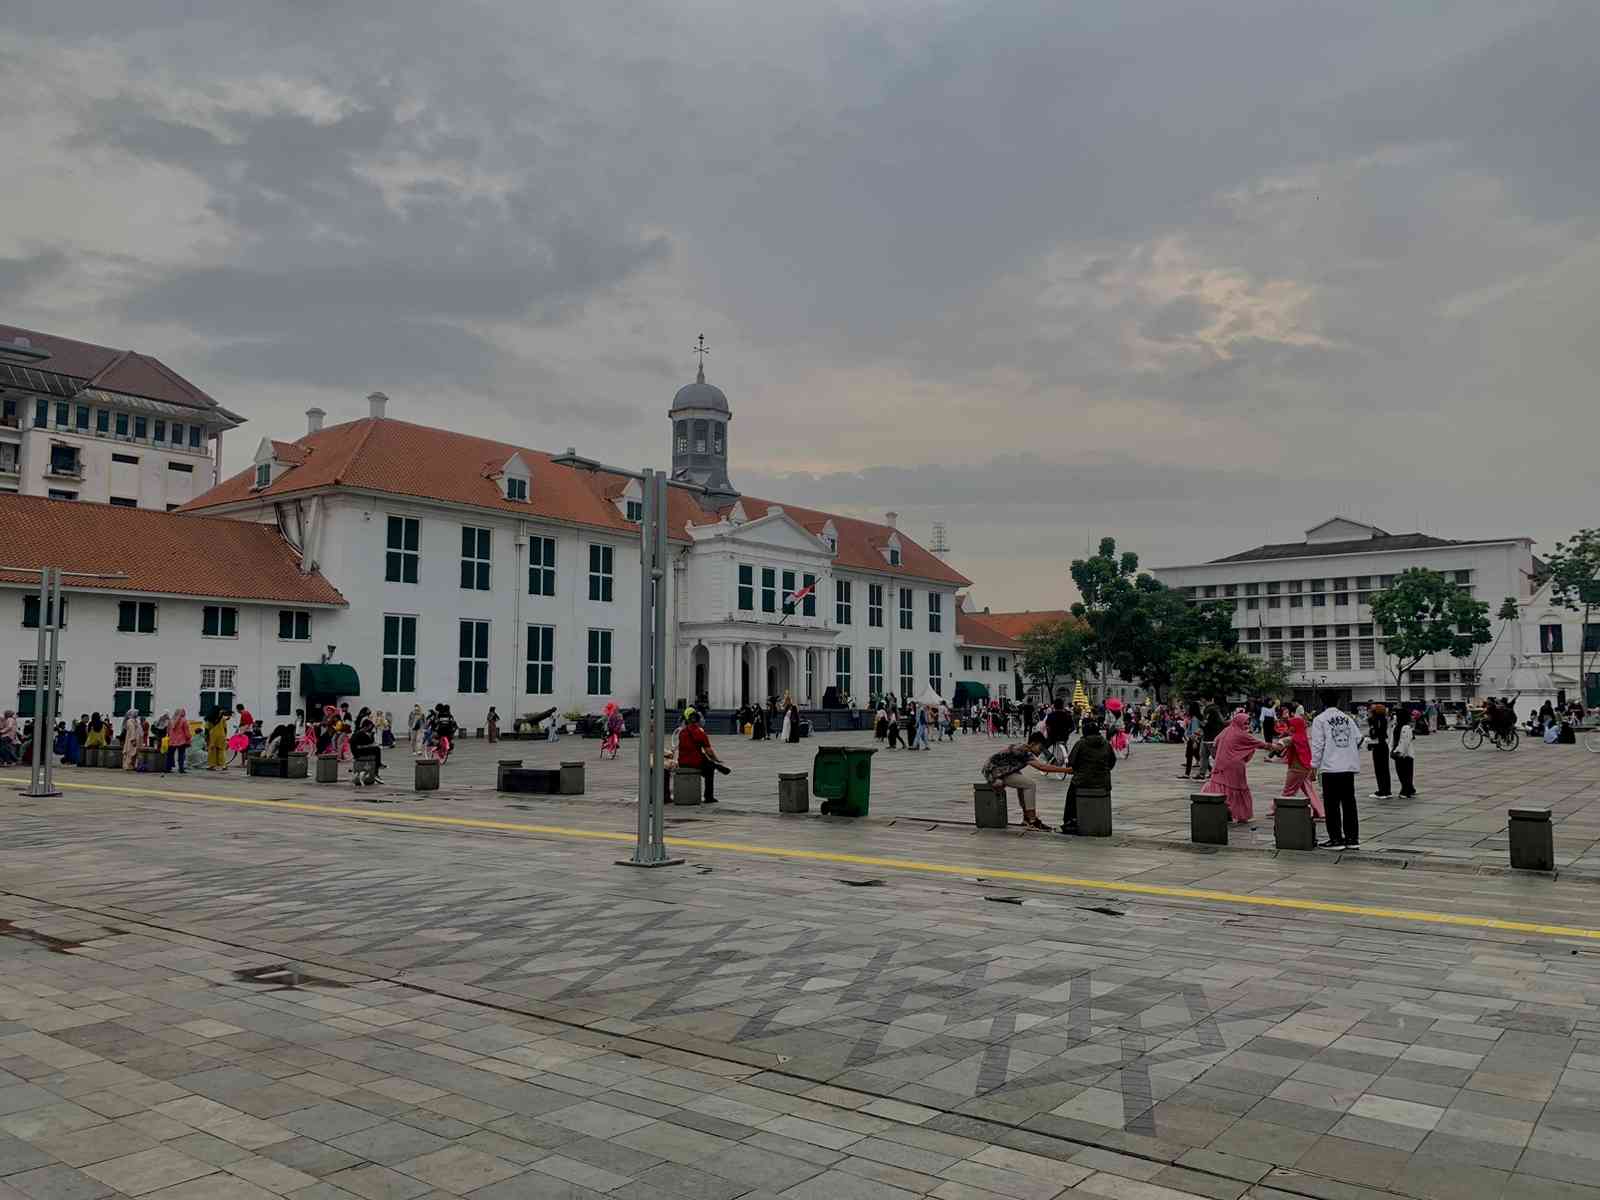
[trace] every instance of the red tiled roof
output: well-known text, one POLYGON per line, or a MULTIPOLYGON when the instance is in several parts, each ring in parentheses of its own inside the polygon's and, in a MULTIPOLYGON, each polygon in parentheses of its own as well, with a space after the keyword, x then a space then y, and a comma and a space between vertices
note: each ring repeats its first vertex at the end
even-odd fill
POLYGON ((345 605, 344 596, 318 573, 302 574, 296 554, 275 527, 246 521, 0 493, 0 528, 6 530, 3 553, 7 566, 35 567, 35 573, 0 571, 0 583, 38 584, 37 568, 56 565, 68 571, 127 575, 126 579, 64 579, 65 588, 327 605, 345 605))
POLYGON ((972 615, 985 626, 1005 636, 1016 639, 1042 624, 1074 619, 1068 610, 1040 610, 1005 613, 983 612, 972 615))
MULTIPOLYGON (((326 428, 287 445, 301 452, 302 460, 286 469, 266 488, 255 490, 253 469, 238 473, 185 505, 182 511, 191 512, 261 498, 273 498, 335 486, 451 502, 523 516, 547 518, 624 532, 636 530, 603 494, 603 479, 579 470, 554 464, 547 453, 447 430, 385 418, 364 418, 326 428), (527 502, 507 500, 503 485, 492 477, 514 455, 520 456, 532 475, 527 502)), ((278 454, 279 462, 290 463, 289 456, 278 454)))
POLYGON ((20 337, 27 339, 32 349, 48 352, 47 358, 27 361, 26 365, 35 369, 69 377, 81 384, 110 392, 143 397, 197 409, 213 409, 218 406, 215 400, 155 358, 132 351, 111 348, 8 325, 0 324, 0 352, 20 337))
MULTIPOLYGON (((963 586, 972 582, 900 531, 887 525, 745 495, 737 501, 750 521, 760 520, 774 506, 781 507, 785 515, 810 532, 819 536, 831 520, 837 537, 836 564, 846 567, 963 586), (890 565, 882 552, 891 535, 897 535, 901 550, 901 563, 898 567, 890 565)), ((674 490, 669 496, 669 511, 674 529, 681 529, 685 523, 699 525, 714 523, 725 518, 733 510, 733 503, 712 512, 705 511, 690 494, 674 490)))
POLYGON ((957 644, 999 649, 1020 650, 1022 645, 1014 638, 985 623, 985 618, 980 615, 963 612, 958 608, 956 618, 957 644))
MULTIPOLYGON (((620 476, 587 472, 555 464, 549 453, 446 430, 385 418, 364 418, 313 432, 292 443, 273 443, 275 458, 288 466, 266 489, 254 490, 254 470, 242 471, 184 506, 185 513, 337 486, 450 502, 633 534, 638 527, 624 518, 614 503, 627 483, 620 476), (532 473, 528 502, 507 500, 502 485, 492 477, 514 453, 532 473)), ((970 582, 903 533, 881 524, 783 504, 785 514, 816 535, 831 519, 839 539, 836 560, 842 566, 959 585, 970 582), (879 550, 898 531, 902 564, 892 568, 879 550)), ((712 524, 726 517, 734 505, 707 512, 687 491, 669 489, 669 536, 682 541, 686 525, 712 524)), ((745 496, 739 501, 750 520, 760 519, 776 502, 745 496)))

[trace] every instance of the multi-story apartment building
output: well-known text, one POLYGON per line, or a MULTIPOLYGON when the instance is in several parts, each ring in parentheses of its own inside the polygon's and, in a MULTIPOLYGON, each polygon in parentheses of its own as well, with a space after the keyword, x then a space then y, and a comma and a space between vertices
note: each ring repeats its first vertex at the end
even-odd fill
POLYGON ((244 421, 158 360, 133 351, 123 351, 0 324, 0 492, 168 511, 179 507, 219 483, 223 433, 244 421))
POLYGON ((1531 540, 1524 537, 1451 540, 1418 533, 1397 535, 1338 516, 1308 530, 1303 541, 1261 546, 1206 563, 1156 569, 1156 578, 1196 601, 1230 605, 1241 648, 1250 655, 1286 663, 1297 695, 1306 698, 1323 688, 1341 691, 1349 700, 1436 700, 1452 705, 1503 692, 1514 665, 1516 633, 1466 660, 1441 655, 1422 663, 1397 684, 1370 608, 1371 599, 1408 568, 1421 567, 1440 572, 1497 611, 1506 596, 1525 602, 1532 596, 1535 565, 1531 540))

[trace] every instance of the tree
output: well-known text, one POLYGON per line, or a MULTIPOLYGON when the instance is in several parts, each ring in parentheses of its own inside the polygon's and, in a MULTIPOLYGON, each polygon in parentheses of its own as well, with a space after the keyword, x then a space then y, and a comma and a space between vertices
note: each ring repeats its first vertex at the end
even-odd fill
POLYGON ((1083 623, 1074 618, 1060 621, 1043 623, 1027 631, 1020 639, 1022 645, 1021 670, 1031 684, 1042 684, 1053 699, 1058 680, 1074 677, 1092 661, 1089 651, 1090 633, 1083 623))
POLYGON ((1411 568, 1399 575, 1392 586, 1376 595, 1371 602, 1372 616, 1382 632, 1382 641, 1398 687, 1402 685, 1406 674, 1431 655, 1447 653, 1461 660, 1472 656, 1475 647, 1491 642, 1487 602, 1474 599, 1469 592, 1442 574, 1422 568, 1411 568))
POLYGON ((1593 643, 1590 637, 1591 618, 1600 607, 1600 529, 1582 529, 1567 542, 1557 542, 1555 552, 1549 555, 1537 579, 1540 584, 1549 583, 1552 602, 1581 615, 1582 626, 1579 644, 1579 686, 1587 693, 1593 643))
POLYGON ((1173 675, 1178 692, 1185 699, 1198 702, 1213 700, 1224 704, 1231 696, 1251 694, 1255 690, 1256 668, 1251 658, 1234 650, 1212 645, 1178 652, 1173 661, 1173 675))
POLYGON ((1073 561, 1069 570, 1082 598, 1071 610, 1088 627, 1088 651, 1103 684, 1112 668, 1126 678, 1137 679, 1159 697, 1174 681, 1177 655, 1211 643, 1230 649, 1237 643, 1230 608, 1223 604, 1195 605, 1148 574, 1138 572, 1138 555, 1130 551, 1117 554, 1115 538, 1103 538, 1095 556, 1073 561))
POLYGON ((1289 667, 1281 660, 1268 660, 1253 664, 1253 677, 1249 691, 1251 695, 1266 698, 1283 698, 1292 692, 1289 667))

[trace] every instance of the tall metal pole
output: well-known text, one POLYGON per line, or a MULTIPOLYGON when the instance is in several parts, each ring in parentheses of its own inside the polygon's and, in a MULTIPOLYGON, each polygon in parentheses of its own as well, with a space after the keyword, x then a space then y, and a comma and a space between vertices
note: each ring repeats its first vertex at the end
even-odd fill
POLYGON ((651 820, 651 856, 654 863, 666 865, 669 861, 664 844, 664 786, 666 670, 665 661, 667 641, 666 618, 670 586, 667 569, 668 492, 666 473, 656 473, 655 480, 654 566, 653 571, 655 606, 653 633, 654 649, 654 733, 652 737, 655 767, 650 796, 651 820))
MULTIPOLYGON (((45 725, 53 747, 53 733, 60 693, 59 634, 63 617, 62 579, 63 571, 58 567, 53 570, 53 586, 51 603, 45 614, 49 622, 48 664, 50 673, 45 693, 45 725)), ((44 795, 59 795, 53 786, 53 754, 45 754, 43 765, 44 795)))
POLYGON ((655 774, 652 756, 656 742, 656 733, 650 725, 652 706, 651 672, 653 661, 652 571, 654 554, 653 531, 657 517, 655 510, 654 471, 645 468, 642 491, 642 516, 640 534, 640 611, 639 680, 640 692, 639 715, 639 775, 637 840, 633 861, 636 865, 648 865, 652 821, 653 783, 655 774))
POLYGON ((36 797, 49 795, 44 778, 44 764, 47 758, 50 745, 45 719, 45 696, 52 681, 47 672, 47 607, 50 601, 52 577, 51 567, 44 567, 41 571, 38 606, 37 669, 34 710, 34 734, 32 754, 30 787, 27 794, 36 797))

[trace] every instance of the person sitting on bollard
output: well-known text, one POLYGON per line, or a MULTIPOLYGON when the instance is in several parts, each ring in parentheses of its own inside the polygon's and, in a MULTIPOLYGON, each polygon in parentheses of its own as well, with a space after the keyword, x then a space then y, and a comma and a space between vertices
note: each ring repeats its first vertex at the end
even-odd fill
POLYGON ((1116 765, 1117 755, 1110 741, 1104 736, 1097 721, 1086 716, 1081 723, 1081 736, 1068 755, 1067 769, 1072 775, 1064 801, 1063 820, 1060 832, 1066 835, 1076 835, 1078 831, 1078 790, 1098 790, 1107 792, 1111 791, 1111 774, 1116 765))
POLYGON ((703 779, 703 804, 715 804, 714 781, 716 772, 731 773, 730 769, 720 762, 702 725, 700 713, 692 707, 685 710, 678 734, 677 764, 680 768, 699 771, 703 779))
POLYGON ((353 759, 353 769, 352 778, 355 786, 382 784, 381 773, 383 766, 380 746, 375 733, 374 723, 370 718, 362 719, 360 726, 350 740, 353 759))
POLYGON ((1030 734, 1026 743, 1013 744, 993 755, 985 762, 982 772, 987 784, 998 789, 1012 788, 1017 791, 1023 814, 1023 825, 1029 829, 1048 831, 1049 827, 1039 819, 1036 809, 1036 784, 1021 773, 1028 766, 1047 774, 1065 775, 1073 773, 1069 767, 1058 766, 1044 759, 1045 736, 1036 732, 1030 734))

